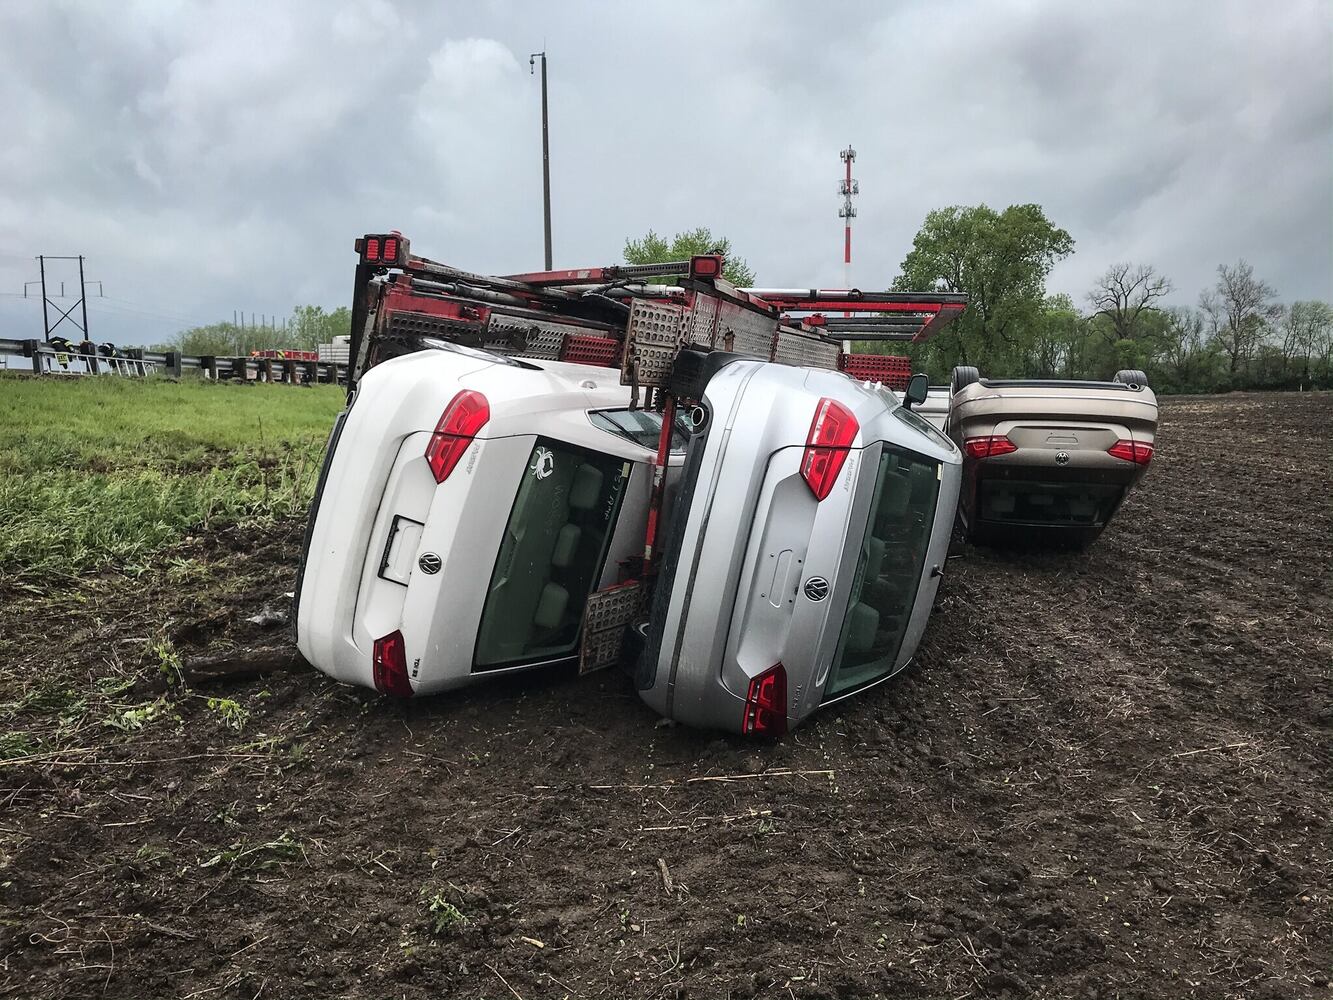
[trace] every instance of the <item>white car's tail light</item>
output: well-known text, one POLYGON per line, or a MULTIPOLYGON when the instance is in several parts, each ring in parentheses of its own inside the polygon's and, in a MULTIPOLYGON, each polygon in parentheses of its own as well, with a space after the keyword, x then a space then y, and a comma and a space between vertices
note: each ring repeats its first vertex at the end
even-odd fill
POLYGON ((485 396, 476 391, 465 390, 458 393, 447 406, 439 420, 425 451, 425 456, 437 483, 443 483, 456 466, 477 433, 489 421, 489 405, 485 396))
POLYGON ((845 462, 849 448, 859 432, 859 423, 845 406, 829 398, 822 398, 818 404, 807 439, 801 466, 801 474, 817 500, 821 501, 828 496, 845 462))
POLYGON ((408 675, 404 640, 401 631, 396 631, 374 641, 372 657, 374 686, 382 693, 400 697, 410 697, 414 694, 408 675))

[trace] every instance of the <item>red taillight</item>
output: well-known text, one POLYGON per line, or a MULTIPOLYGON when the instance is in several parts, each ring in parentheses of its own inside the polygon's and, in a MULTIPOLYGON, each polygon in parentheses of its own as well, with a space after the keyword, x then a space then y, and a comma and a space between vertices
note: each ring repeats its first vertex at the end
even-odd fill
POLYGON ((383 261, 386 263, 396 263, 398 255, 398 239, 390 237, 385 239, 383 245, 383 261))
POLYGON ((845 462, 849 448, 859 431, 859 424, 851 413, 841 404, 829 398, 822 398, 818 406, 808 436, 801 466, 801 474, 817 499, 821 501, 828 496, 845 462))
POLYGON ((1120 440, 1108 449, 1108 453, 1117 458, 1143 465, 1148 465, 1154 455, 1154 447, 1150 444, 1126 440, 1120 440))
POLYGON ((365 242, 365 256, 368 262, 377 262, 380 258, 380 241, 378 237, 368 237, 365 242))
POLYGON ((486 424, 489 418, 489 406, 486 397, 477 391, 465 390, 458 393, 445 409, 426 448, 425 456, 437 483, 442 483, 451 473, 479 430, 486 424))
POLYGON ((775 736, 784 734, 787 730, 787 683, 784 666, 779 663, 753 678, 750 683, 746 700, 742 731, 747 734, 771 735, 775 736))
POLYGON ((988 458, 1008 454, 1018 450, 1016 445, 1005 436, 998 435, 967 438, 964 443, 964 449, 968 457, 975 458, 988 458))
POLYGON ((408 677, 404 639, 400 631, 395 632, 376 640, 373 645, 373 679, 376 689, 382 693, 399 697, 411 697, 414 693, 408 677))

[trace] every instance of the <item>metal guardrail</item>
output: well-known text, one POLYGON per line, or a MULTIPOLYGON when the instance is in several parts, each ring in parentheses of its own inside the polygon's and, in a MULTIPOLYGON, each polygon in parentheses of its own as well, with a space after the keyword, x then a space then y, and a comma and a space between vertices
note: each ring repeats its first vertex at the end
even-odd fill
POLYGON ((348 364, 341 362, 185 355, 179 352, 158 352, 135 349, 124 350, 120 358, 60 352, 41 340, 17 340, 0 338, 0 370, 40 375, 88 375, 111 374, 138 376, 158 374, 179 378, 185 370, 197 370, 209 379, 278 382, 292 384, 325 383, 346 383, 348 364))

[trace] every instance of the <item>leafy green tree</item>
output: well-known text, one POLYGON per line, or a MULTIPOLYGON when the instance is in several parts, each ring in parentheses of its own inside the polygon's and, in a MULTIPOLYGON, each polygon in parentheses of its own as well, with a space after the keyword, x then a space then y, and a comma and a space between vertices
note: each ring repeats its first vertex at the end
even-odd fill
MULTIPOLYGON (((696 255, 719 253, 726 258, 723 274, 726 280, 739 287, 754 286, 756 276, 742 257, 732 255, 730 239, 713 235, 707 227, 700 227, 677 233, 669 242, 652 230, 639 240, 626 240, 623 253, 625 261, 630 264, 650 264, 684 260, 696 255)), ((671 276, 660 280, 671 281, 671 276)))
POLYGON ((930 369, 942 367, 941 362, 973 364, 989 371, 1005 371, 1021 366, 1031 354, 1035 323, 1044 310, 1045 281, 1055 263, 1072 253, 1075 242, 1069 233, 1051 223, 1038 204, 1013 205, 999 212, 983 204, 969 207, 954 206, 929 212, 893 285, 897 291, 968 292, 969 310, 929 345, 930 369))
POLYGON ((1076 378, 1080 372, 1083 359, 1081 350, 1087 324, 1068 295, 1061 294, 1047 298, 1034 321, 1029 355, 1022 374, 1043 378, 1076 378))
POLYGON ((341 306, 331 312, 327 312, 320 306, 297 306, 287 324, 288 342, 278 346, 310 350, 322 343, 329 343, 334 336, 350 334, 351 322, 351 312, 349 307, 341 306))
POLYGON ((160 345, 161 349, 178 350, 187 355, 212 355, 222 357, 243 357, 256 350, 281 349, 314 350, 319 344, 330 342, 333 336, 350 334, 350 308, 343 306, 327 313, 322 306, 296 306, 290 319, 279 326, 248 326, 226 322, 191 328, 178 333, 170 345, 160 345))

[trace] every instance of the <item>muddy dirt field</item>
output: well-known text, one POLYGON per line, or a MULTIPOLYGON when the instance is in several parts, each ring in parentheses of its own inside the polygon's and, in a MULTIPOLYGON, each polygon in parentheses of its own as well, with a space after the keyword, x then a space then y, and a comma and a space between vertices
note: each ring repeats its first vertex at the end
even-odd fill
POLYGON ((519 997, 1328 997, 1333 965, 1330 727, 1333 395, 1167 398, 1154 466, 1106 535, 1085 554, 958 549, 915 668, 771 745, 660 726, 619 674, 546 676, 413 703, 392 703, 303 671, 154 694, 164 635, 185 655, 265 638, 247 619, 291 590, 300 526, 270 538, 215 535, 189 542, 146 577, 88 577, 57 593, 0 591, 4 757, 0 767, 0 997, 519 997))

